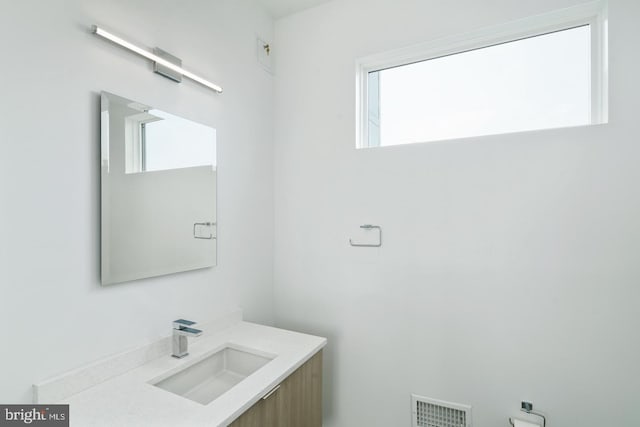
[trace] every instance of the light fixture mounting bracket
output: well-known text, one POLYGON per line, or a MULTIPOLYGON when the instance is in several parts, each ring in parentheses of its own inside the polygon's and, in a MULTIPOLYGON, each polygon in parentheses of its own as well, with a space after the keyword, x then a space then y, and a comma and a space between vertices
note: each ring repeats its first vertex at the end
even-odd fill
MULTIPOLYGON (((182 82, 182 74, 154 61, 154 72, 172 80, 176 82, 182 82)), ((180 67, 182 66, 182 60, 179 58, 167 52, 160 48, 156 47, 152 50, 155 55, 180 67)))

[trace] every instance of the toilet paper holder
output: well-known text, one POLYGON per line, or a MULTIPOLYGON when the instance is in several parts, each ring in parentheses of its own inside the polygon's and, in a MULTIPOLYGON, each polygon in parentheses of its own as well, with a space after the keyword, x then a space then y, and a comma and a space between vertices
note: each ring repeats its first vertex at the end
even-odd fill
MULTIPOLYGON (((531 402, 523 401, 521 403, 521 411, 525 412, 525 413, 537 416, 542 418, 543 422, 543 427, 546 427, 546 419, 545 415, 539 412, 533 410, 533 405, 531 402)), ((509 417, 509 422, 511 426, 515 426, 514 422, 511 417, 510 419, 509 417)))

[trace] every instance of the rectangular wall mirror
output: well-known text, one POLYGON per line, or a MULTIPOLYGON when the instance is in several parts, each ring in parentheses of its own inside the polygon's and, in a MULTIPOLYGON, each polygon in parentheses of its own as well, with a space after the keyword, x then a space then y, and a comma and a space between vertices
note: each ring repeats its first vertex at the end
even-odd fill
POLYGON ((217 223, 216 214, 216 129, 156 109, 150 106, 103 91, 101 95, 101 280, 104 285, 184 271, 214 266, 216 262, 217 223))

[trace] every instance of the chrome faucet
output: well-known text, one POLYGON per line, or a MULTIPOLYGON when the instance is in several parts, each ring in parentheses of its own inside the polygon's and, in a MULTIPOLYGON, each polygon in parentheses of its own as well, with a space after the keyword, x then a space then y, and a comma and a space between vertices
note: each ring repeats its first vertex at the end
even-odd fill
POLYGON ((172 356, 175 358, 182 358, 188 355, 188 337, 196 337, 201 335, 203 331, 189 327, 197 323, 195 322, 183 319, 178 319, 173 322, 173 338, 172 336, 173 351, 172 356))

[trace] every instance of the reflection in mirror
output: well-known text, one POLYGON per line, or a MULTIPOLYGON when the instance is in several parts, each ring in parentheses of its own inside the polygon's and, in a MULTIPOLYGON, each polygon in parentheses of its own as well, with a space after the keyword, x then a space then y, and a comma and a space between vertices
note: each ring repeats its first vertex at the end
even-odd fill
MULTIPOLYGON (((216 133, 214 129, 156 109, 146 109, 138 114, 133 114, 125 119, 125 126, 128 130, 125 135, 126 153, 126 173, 134 173, 200 166, 211 166, 215 169, 216 160, 215 155, 215 143, 216 133)), ((147 108, 139 104, 134 104, 139 108, 147 108)))
POLYGON ((216 264, 216 130, 212 128, 103 91, 101 99, 102 193, 102 284, 109 284, 212 266, 216 264))

